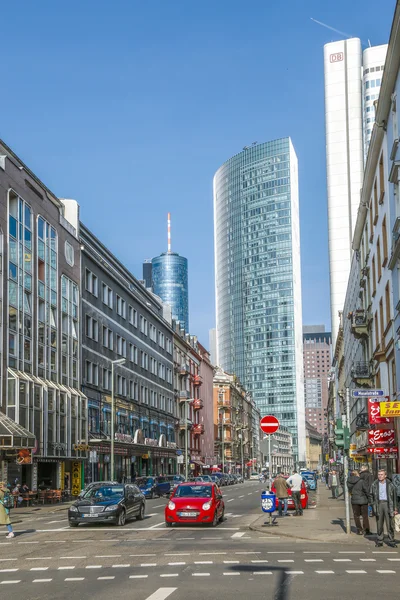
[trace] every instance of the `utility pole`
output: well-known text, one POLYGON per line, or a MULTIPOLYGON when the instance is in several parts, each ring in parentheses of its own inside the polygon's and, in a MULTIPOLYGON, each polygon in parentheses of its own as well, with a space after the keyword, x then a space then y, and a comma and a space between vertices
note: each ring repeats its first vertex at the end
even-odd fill
POLYGON ((189 403, 185 402, 185 480, 188 481, 188 404, 189 403))
MULTIPOLYGON (((344 456, 344 491, 345 503, 346 525, 346 533, 351 534, 350 514, 349 497, 349 493, 347 485, 348 473, 348 466, 349 462, 348 453, 349 451, 343 448, 344 456)), ((343 415, 345 422, 344 426, 350 429, 350 410, 349 393, 349 389, 347 386, 345 401, 346 405, 345 408, 347 414, 343 415)))

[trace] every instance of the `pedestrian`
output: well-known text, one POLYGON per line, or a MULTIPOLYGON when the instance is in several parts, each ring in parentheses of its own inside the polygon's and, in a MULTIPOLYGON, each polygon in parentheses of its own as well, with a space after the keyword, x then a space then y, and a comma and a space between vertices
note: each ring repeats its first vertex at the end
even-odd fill
POLYGON ((369 488, 365 479, 360 477, 360 473, 356 470, 353 470, 349 476, 347 482, 347 486, 351 496, 351 502, 355 524, 356 526, 358 535, 371 535, 368 514, 369 492, 369 488), (362 517, 362 527, 361 524, 361 515, 362 517))
POLYGON ((330 483, 330 487, 332 495, 331 497, 336 500, 338 497, 339 477, 336 471, 332 470, 330 483))
POLYGON ((291 489, 292 493, 292 497, 294 502, 295 508, 295 512, 294 516, 303 516, 303 511, 301 503, 301 491, 303 480, 300 474, 298 474, 296 470, 293 470, 293 474, 288 478, 287 482, 291 489))
POLYGON ((387 479, 387 472, 381 468, 378 472, 378 479, 373 482, 370 492, 370 502, 373 506, 377 521, 377 534, 376 547, 382 547, 384 538, 384 524, 385 522, 388 535, 388 545, 393 548, 397 547, 394 537, 394 516, 398 513, 397 508, 397 497, 396 490, 392 482, 387 479))
POLYGON ((288 498, 289 496, 288 491, 289 487, 287 482, 282 473, 279 473, 273 483, 276 491, 276 496, 278 499, 278 511, 279 517, 282 517, 282 509, 283 511, 283 516, 287 517, 288 503, 288 498))
MULTIPOLYGON (((371 487, 374 480, 373 474, 369 471, 369 468, 367 464, 363 464, 361 467, 360 472, 360 477, 365 480, 368 488, 370 494, 371 487)), ((375 516, 373 509, 373 508, 369 503, 368 511, 369 517, 371 517, 375 516)))
POLYGON ((14 538, 14 534, 9 515, 9 510, 6 506, 13 503, 12 495, 11 498, 11 502, 9 503, 6 501, 9 500, 10 494, 6 483, 0 481, 0 525, 5 525, 8 530, 8 535, 5 537, 9 539, 14 538))
POLYGON ((329 483, 330 475, 330 471, 326 471, 325 476, 326 489, 329 489, 329 483))

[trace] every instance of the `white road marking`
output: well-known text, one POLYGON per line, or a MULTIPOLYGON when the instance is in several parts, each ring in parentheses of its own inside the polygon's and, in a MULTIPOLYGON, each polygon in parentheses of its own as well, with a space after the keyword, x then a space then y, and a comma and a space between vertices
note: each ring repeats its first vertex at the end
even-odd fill
POLYGON ((400 561, 400 558, 387 558, 388 561, 393 561, 391 562, 396 561, 400 561))
POLYGON ((257 554, 259 554, 262 552, 256 551, 238 551, 234 553, 238 555, 257 554))
POLYGON ((210 555, 225 555, 228 553, 226 552, 200 552, 199 555, 205 555, 203 556, 210 555))
POLYGON ((285 571, 286 574, 293 575, 304 574, 304 571, 285 571))
POLYGON ((185 540, 193 540, 196 538, 192 537, 184 537, 180 538, 178 538, 176 539, 182 541, 185 540))
POLYGON ((75 569, 75 566, 62 566, 57 568, 59 569, 57 570, 71 570, 75 569))
POLYGON ((295 561, 292 559, 282 559, 277 561, 279 563, 292 563, 295 561))
POLYGON ((263 571, 259 571, 257 572, 253 572, 253 575, 272 575, 272 572, 263 571))
POLYGON ((98 580, 114 580, 115 578, 115 576, 101 576, 96 579, 98 580))
POLYGON ((396 572, 397 571, 389 570, 377 570, 378 573, 383 574, 395 574, 396 572))
POLYGON ((255 564, 258 563, 268 563, 268 560, 253 560, 250 562, 255 564))
POLYGON ((35 579, 34 578, 33 583, 41 583, 50 582, 53 580, 51 579, 35 579))
POLYGON ((36 541, 19 541, 16 543, 21 544, 37 544, 40 542, 36 541))
POLYGON ((16 568, 12 568, 10 569, 1 569, 0 572, 1 573, 16 572, 20 569, 16 568))
POLYGON ((30 571, 47 571, 49 567, 32 567, 34 568, 30 568, 30 571))
POLYGON ((95 558, 117 558, 122 556, 119 554, 117 555, 95 555, 95 558))
POLYGON ((342 554, 364 554, 367 552, 363 551, 340 551, 337 553, 342 554))
POLYGON ((57 523, 63 522, 69 520, 67 519, 63 519, 59 520, 56 520, 44 523, 47 525, 57 523))
POLYGON ((230 499, 226 501, 228 502, 228 503, 233 501, 235 499, 230 499))
POLYGON ((148 575, 132 575, 128 577, 131 579, 139 579, 148 578, 148 575))
POLYGON ((205 540, 223 540, 223 537, 215 536, 211 537, 203 537, 200 539, 205 540))
POLYGON ((240 499, 244 497, 244 495, 242 495, 238 497, 240 498, 240 499))
POLYGON ((352 562, 352 560, 350 559, 333 559, 334 562, 352 562))
POLYGON ((323 559, 304 559, 304 562, 311 563, 319 563, 324 562, 323 559))
MULTIPOLYGON (((197 565, 213 564, 213 561, 194 561, 194 564, 197 565)), ((226 562, 225 560, 224 562, 226 562)), ((237 562, 239 562, 238 560, 237 562)))
POLYGON ((385 554, 397 554, 397 552, 387 551, 389 552, 381 551, 373 551, 372 554, 380 554, 378 555, 385 554))
POLYGON ((157 563, 143 563, 139 566, 144 567, 153 567, 157 566, 157 563))
POLYGON ((192 576, 196 576, 200 577, 205 576, 203 577, 207 576, 210 576, 210 573, 192 573, 192 576))
POLYGON ((70 560, 81 559, 85 559, 88 557, 84 556, 61 556, 60 559, 70 560))
MULTIPOLYGON (((52 560, 53 557, 29 557, 31 558, 27 558, 24 560, 52 560)), ((13 560, 15 559, 11 559, 9 560, 13 560)))
POLYGON ((150 517, 157 516, 161 513, 151 513, 149 514, 145 515, 148 517, 150 517))
POLYGON ((0 581, 0 584, 17 584, 21 582, 21 580, 7 580, 3 581, 0 581))
POLYGON ((133 555, 128 555, 131 557, 152 557, 157 555, 155 554, 137 554, 133 555))
POLYGON ((171 573, 169 574, 160 574, 160 577, 164 578, 177 577, 180 575, 177 573, 171 573))
POLYGON ((294 551, 268 551, 270 552, 266 552, 269 554, 294 554, 294 551))
POLYGON ((12 561, 19 560, 16 558, 2 558, 1 557, 0 562, 12 561))
POLYGON ((186 562, 172 562, 168 563, 168 566, 175 566, 186 565, 186 562))
POLYGON ((102 565, 89 565, 84 568, 88 569, 101 569, 102 567, 102 565))
POLYGON ((360 561, 367 562, 376 562, 376 559, 372 558, 360 558, 360 561))
POLYGON ((162 525, 164 525, 164 521, 147 528, 150 529, 148 530, 154 529, 162 525))
POLYGON ((231 537, 232 538, 240 538, 244 536, 245 534, 245 532, 238 532, 234 533, 231 537))
POLYGON ((224 564, 238 564, 241 562, 237 560, 229 560, 227 561, 223 561, 224 564))
POLYGON ((223 575, 226 576, 238 576, 241 574, 238 572, 224 572, 223 575))
POLYGON ((321 552, 307 551, 303 551, 303 554, 319 554, 317 555, 324 554, 330 554, 330 552, 329 551, 325 552, 321 552))
POLYGON ((174 587, 176 588, 160 588, 155 592, 149 596, 146 600, 164 600, 174 592, 178 588, 174 587))
POLYGON ((158 505, 153 507, 154 509, 158 508, 165 507, 165 504, 161 504, 163 505, 158 505))
POLYGON ((132 565, 128 564, 119 564, 115 565, 112 565, 112 568, 128 568, 132 565))
POLYGON ((335 571, 331 570, 317 571, 319 570, 315 571, 318 574, 334 574, 334 572, 335 571))
MULTIPOLYGON (((191 553, 165 553, 164 556, 190 556, 191 553)), ((155 557, 155 554, 154 555, 155 557)))
POLYGON ((65 578, 64 582, 65 581, 71 582, 76 581, 82 581, 86 578, 82 577, 78 577, 76 578, 65 578))
POLYGON ((252 495, 252 493, 248 493, 248 495, 252 495))

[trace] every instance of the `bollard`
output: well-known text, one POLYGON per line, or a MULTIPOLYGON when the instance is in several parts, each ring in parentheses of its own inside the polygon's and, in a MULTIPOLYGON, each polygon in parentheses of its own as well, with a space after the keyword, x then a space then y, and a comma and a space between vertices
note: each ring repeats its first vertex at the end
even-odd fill
POLYGON ((261 505, 263 512, 270 514, 268 522, 263 523, 268 526, 277 525, 276 521, 276 517, 272 520, 272 514, 276 509, 276 495, 273 493, 265 491, 261 491, 261 505))

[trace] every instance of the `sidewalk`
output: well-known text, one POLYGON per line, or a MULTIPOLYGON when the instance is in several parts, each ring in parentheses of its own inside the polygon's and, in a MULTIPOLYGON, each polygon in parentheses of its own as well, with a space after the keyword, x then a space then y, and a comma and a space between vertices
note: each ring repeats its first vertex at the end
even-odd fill
MULTIPOLYGON (((319 481, 316 499, 316 508, 305 510, 302 517, 276 518, 277 525, 269 527, 264 525, 268 518, 268 514, 264 513, 251 524, 250 529, 256 531, 282 537, 289 537, 311 541, 358 544, 363 546, 374 544, 375 540, 373 536, 366 538, 356 535, 351 510, 350 508, 352 531, 350 535, 346 535, 345 508, 345 503, 342 495, 338 500, 330 499, 330 491, 326 489, 325 484, 319 481)), ((371 522, 372 531, 376 531, 375 518, 371 522)))
POLYGON ((66 512, 73 501, 70 501, 61 503, 49 505, 37 505, 26 507, 19 508, 11 510, 11 517, 13 523, 20 523, 33 518, 50 516, 62 512, 66 512))

